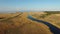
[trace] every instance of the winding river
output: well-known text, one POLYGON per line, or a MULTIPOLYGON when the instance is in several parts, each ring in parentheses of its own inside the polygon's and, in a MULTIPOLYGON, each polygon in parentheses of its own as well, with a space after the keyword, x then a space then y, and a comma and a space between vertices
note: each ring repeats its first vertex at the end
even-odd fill
POLYGON ((49 27, 51 32, 55 34, 60 34, 60 29, 53 25, 48 22, 44 22, 46 21, 36 19, 30 15, 29 14, 27 18, 33 21, 37 21, 38 22, 43 23, 49 27))

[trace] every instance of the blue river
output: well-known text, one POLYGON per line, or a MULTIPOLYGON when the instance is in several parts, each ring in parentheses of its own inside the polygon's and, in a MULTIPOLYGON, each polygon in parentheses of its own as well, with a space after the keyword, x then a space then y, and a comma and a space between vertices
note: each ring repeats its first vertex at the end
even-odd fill
POLYGON ((55 34, 60 34, 60 29, 53 25, 48 22, 41 20, 39 20, 34 18, 30 15, 29 14, 27 18, 31 20, 36 21, 42 23, 43 23, 49 27, 51 32, 55 34))

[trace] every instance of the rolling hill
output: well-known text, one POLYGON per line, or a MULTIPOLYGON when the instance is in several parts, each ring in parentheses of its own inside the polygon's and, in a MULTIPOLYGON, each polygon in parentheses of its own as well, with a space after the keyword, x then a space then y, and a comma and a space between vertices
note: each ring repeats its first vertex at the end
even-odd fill
MULTIPOLYGON (((8 14, 0 14, 0 19, 1 17, 0 22, 0 34, 54 34, 50 31, 49 27, 42 23, 39 23, 35 21, 30 20, 27 18, 28 14, 28 12, 22 12, 24 13, 18 12, 16 13, 14 13, 10 14, 12 13, 8 14)), ((32 15, 31 13, 30 15, 32 15)))
POLYGON ((50 11, 48 12, 30 12, 31 15, 35 18, 41 20, 45 20, 43 21, 49 22, 54 25, 58 27, 59 29, 60 27, 60 12, 56 11, 52 11, 54 12, 50 11))

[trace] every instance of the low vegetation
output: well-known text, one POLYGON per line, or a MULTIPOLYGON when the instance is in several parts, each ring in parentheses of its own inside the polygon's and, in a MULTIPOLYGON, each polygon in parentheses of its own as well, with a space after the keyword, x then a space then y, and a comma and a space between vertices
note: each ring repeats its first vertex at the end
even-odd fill
POLYGON ((45 11, 45 13, 50 14, 60 14, 60 11, 45 11))
POLYGON ((52 24, 58 27, 59 29, 60 27, 60 11, 47 11, 43 12, 45 14, 38 14, 42 12, 36 13, 32 12, 36 15, 32 16, 36 18, 36 19, 43 20, 52 24))
POLYGON ((43 12, 47 14, 43 14, 39 17, 41 18, 45 18, 47 16, 54 14, 60 14, 60 11, 44 11, 46 12, 43 12))
POLYGON ((50 27, 48 27, 45 25, 41 23, 38 23, 34 21, 29 20, 27 17, 27 13, 26 12, 22 14, 17 16, 18 17, 13 17, 13 18, 0 21, 0 34, 52 34, 49 28, 50 27))

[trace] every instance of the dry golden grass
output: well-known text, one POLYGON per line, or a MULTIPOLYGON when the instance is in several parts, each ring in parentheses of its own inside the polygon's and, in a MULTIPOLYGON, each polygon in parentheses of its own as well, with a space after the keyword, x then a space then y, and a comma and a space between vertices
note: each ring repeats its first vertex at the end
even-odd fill
POLYGON ((46 18, 41 18, 39 17, 43 14, 47 14, 43 12, 36 12, 38 13, 32 12, 33 14, 30 13, 33 17, 37 19, 42 20, 49 22, 59 28, 60 28, 60 14, 52 14, 48 16, 44 17, 46 18))
POLYGON ((8 16, 8 17, 7 16, 5 20, 0 21, 0 34, 52 34, 52 32, 50 30, 49 27, 47 27, 47 26, 41 23, 37 23, 37 22, 30 20, 27 18, 28 13, 27 12, 22 13, 21 15, 15 16, 15 15, 17 15, 17 14, 15 14, 13 15, 11 14, 11 16, 8 16), (9 18, 11 18, 11 19, 7 19, 9 17, 9 18), (10 17, 13 16, 13 18, 10 17), (15 17, 14 17, 15 16, 15 17))

